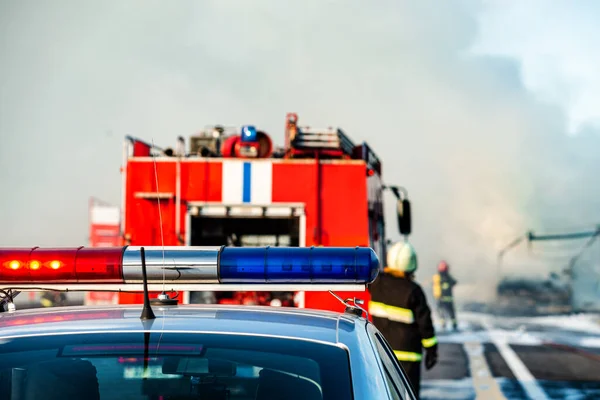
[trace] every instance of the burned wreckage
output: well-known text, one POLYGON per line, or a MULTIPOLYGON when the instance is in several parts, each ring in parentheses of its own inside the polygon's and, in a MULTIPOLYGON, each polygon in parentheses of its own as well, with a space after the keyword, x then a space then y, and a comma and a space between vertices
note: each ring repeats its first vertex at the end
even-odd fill
POLYGON ((572 293, 571 286, 556 273, 551 273, 546 279, 522 276, 508 276, 503 278, 497 285, 497 295, 499 311, 504 310, 511 312, 519 311, 525 313, 539 314, 572 312, 572 293))

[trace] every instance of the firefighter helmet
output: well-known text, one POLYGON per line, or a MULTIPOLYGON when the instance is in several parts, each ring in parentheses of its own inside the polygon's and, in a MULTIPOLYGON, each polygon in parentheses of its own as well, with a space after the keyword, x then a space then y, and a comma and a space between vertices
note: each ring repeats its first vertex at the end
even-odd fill
POLYGON ((387 267, 398 272, 410 273, 415 272, 418 266, 416 253, 414 248, 409 242, 398 242, 389 248, 387 255, 387 267))
POLYGON ((444 260, 442 260, 438 265, 438 271, 441 272, 445 272, 449 270, 449 266, 447 262, 444 260))

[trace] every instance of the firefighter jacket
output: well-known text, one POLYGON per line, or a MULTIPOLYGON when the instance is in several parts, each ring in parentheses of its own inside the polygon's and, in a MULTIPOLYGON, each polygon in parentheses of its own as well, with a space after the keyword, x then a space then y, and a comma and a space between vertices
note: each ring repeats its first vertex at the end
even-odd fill
POLYGON ((369 304, 369 312, 372 317, 375 327, 382 333, 389 343, 399 361, 412 361, 417 362, 422 360, 422 347, 429 348, 438 344, 431 318, 431 312, 422 288, 416 283, 409 279, 394 276, 387 273, 380 275, 370 287, 371 297, 369 304))
POLYGON ((433 276, 433 293, 435 298, 440 301, 453 301, 453 287, 458 283, 450 274, 446 272, 441 272, 443 273, 438 273, 433 276))

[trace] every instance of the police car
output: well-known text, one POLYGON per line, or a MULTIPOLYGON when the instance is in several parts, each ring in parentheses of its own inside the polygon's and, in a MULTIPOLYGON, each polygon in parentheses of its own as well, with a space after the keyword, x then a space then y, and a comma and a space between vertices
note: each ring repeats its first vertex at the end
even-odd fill
POLYGON ((145 399, 160 400, 183 399, 336 399, 414 399, 407 379, 385 339, 369 321, 359 303, 340 299, 347 305, 344 313, 291 308, 212 305, 180 305, 164 293, 186 290, 328 290, 362 290, 377 277, 379 266, 377 257, 371 248, 250 248, 162 247, 82 248, 69 249, 0 249, 0 285, 4 312, 0 312, 0 398, 15 400, 44 399, 145 399), (145 291, 145 305, 99 307, 65 307, 37 310, 16 310, 12 299, 22 290, 145 291), (150 301, 147 294, 152 289, 164 294, 150 301))

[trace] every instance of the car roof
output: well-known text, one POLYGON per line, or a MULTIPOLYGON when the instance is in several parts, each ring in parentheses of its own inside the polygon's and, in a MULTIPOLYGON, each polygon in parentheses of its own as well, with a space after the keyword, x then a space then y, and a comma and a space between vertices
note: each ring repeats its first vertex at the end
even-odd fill
POLYGON ((22 310, 0 313, 0 339, 7 338, 56 335, 61 334, 132 332, 149 330, 155 332, 215 333, 283 337, 323 342, 334 344, 339 341, 338 329, 342 329, 346 332, 356 331, 356 327, 368 323, 365 319, 349 314, 307 309, 232 305, 196 305, 152 306, 156 319, 142 323, 141 317, 142 305, 115 305, 113 306, 85 306, 22 310))

